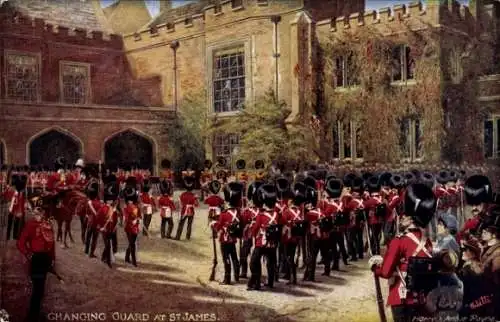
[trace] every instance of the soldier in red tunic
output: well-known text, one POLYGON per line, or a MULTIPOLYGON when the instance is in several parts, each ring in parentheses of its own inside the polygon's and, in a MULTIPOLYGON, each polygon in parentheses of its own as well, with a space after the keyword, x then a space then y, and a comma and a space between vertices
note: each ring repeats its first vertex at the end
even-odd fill
POLYGON ((169 180, 165 180, 160 182, 160 188, 162 195, 158 201, 158 205, 160 209, 161 224, 161 228, 160 230, 161 234, 161 238, 166 238, 170 239, 173 237, 171 236, 172 232, 174 223, 173 222, 173 212, 177 209, 172 199, 173 189, 173 184, 169 180), (165 232, 167 223, 168 225, 167 231, 165 232))
POLYGON ((124 210, 125 225, 124 229, 127 236, 128 242, 128 246, 126 251, 125 260, 127 263, 131 263, 137 267, 136 256, 136 243, 140 228, 140 220, 142 219, 142 215, 140 209, 137 205, 137 194, 134 188, 129 186, 125 189, 124 193, 124 197, 127 203, 127 205, 124 210))
POLYGON ((424 314, 424 307, 421 293, 407 287, 406 282, 406 277, 408 270, 408 265, 409 259, 413 257, 422 258, 432 258, 432 243, 425 235, 424 231, 435 213, 437 204, 436 198, 432 190, 426 185, 417 183, 409 186, 405 195, 404 212, 400 223, 403 234, 395 237, 390 243, 383 259, 378 255, 372 257, 369 261, 369 265, 377 276, 388 279, 390 279, 389 294, 387 304, 391 306, 393 318, 395 322, 404 321, 412 321, 416 318, 424 314))
POLYGON ((348 249, 351 257, 351 261, 357 261, 358 258, 362 260, 364 256, 363 233, 363 226, 366 220, 366 214, 363 201, 361 197, 363 193, 363 180, 355 175, 351 182, 352 187, 351 188, 350 201, 345 205, 345 209, 349 214, 350 223, 349 223, 347 239, 348 249))
POLYGON ((304 203, 306 200, 306 186, 302 183, 298 182, 293 187, 293 196, 292 205, 284 210, 281 217, 282 233, 281 241, 284 248, 284 254, 286 262, 284 269, 285 269, 285 274, 284 278, 289 280, 288 284, 297 284, 297 269, 295 261, 295 256, 298 244, 301 239, 305 237, 307 227, 304 214, 304 203))
POLYGON ((213 220, 217 220, 221 212, 225 202, 218 194, 219 194, 221 187, 220 181, 214 180, 208 184, 208 188, 210 195, 203 202, 209 206, 208 212, 208 216, 209 222, 213 220))
MULTIPOLYGON (((289 180, 285 177, 280 175, 275 181, 276 190, 278 199, 276 203, 275 210, 278 215, 278 223, 280 231, 280 236, 282 231, 282 218, 283 212, 287 209, 291 192, 290 189, 290 184, 289 180)), ((285 273, 286 259, 284 246, 280 239, 277 250, 278 250, 278 264, 276 269, 275 280, 277 282, 279 281, 280 267, 281 269, 281 273, 285 273)))
POLYGON ((31 298, 27 321, 38 321, 41 313, 41 305, 45 290, 46 277, 49 272, 54 271, 55 255, 55 248, 54 233, 51 221, 48 214, 49 202, 46 198, 37 197, 30 201, 35 216, 28 221, 21 234, 17 244, 19 251, 30 261, 30 271, 32 286, 31 298))
POLYGON ((239 281, 240 264, 237 256, 236 245, 238 238, 241 238, 242 234, 242 217, 241 219, 239 204, 240 204, 243 190, 243 186, 237 182, 232 182, 224 187, 224 197, 230 208, 224 210, 220 215, 217 221, 212 221, 210 225, 219 235, 219 241, 221 245, 221 249, 224 265, 224 278, 221 284, 227 285, 231 285, 231 261, 233 265, 235 282, 239 281))
POLYGON ((113 239, 116 235, 116 231, 118 223, 118 214, 116 210, 116 202, 118 195, 118 187, 116 182, 110 182, 105 186, 104 197, 105 204, 98 210, 97 217, 99 222, 100 230, 102 233, 104 244, 104 249, 101 258, 102 261, 106 263, 111 268, 113 245, 113 239))
POLYGON ((86 225, 85 248, 85 253, 89 255, 92 259, 96 257, 95 252, 97 244, 99 233, 99 228, 98 213, 101 207, 102 207, 102 203, 99 199, 99 184, 97 180, 93 180, 88 186, 87 193, 89 199, 87 203, 86 214, 86 225))
POLYGON ((259 187, 263 185, 263 181, 254 181, 248 188, 247 197, 249 200, 249 207, 245 208, 242 215, 243 230, 242 245, 240 249, 240 257, 241 273, 240 278, 247 278, 248 266, 248 256, 250 255, 253 244, 252 228, 255 223, 257 216, 261 210, 262 206, 262 202, 259 202, 258 198, 258 194, 256 192, 259 187))
POLYGON ((12 183, 16 190, 10 190, 6 193, 5 197, 8 202, 8 213, 7 236, 7 240, 9 240, 12 232, 13 239, 17 239, 22 229, 24 224, 27 205, 28 203, 25 194, 26 185, 27 181, 27 175, 17 174, 12 176, 12 183))
POLYGON ((383 219, 387 213, 386 206, 380 194, 380 188, 379 178, 373 175, 368 181, 368 191, 370 195, 368 199, 364 201, 364 208, 366 209, 368 217, 368 223, 371 233, 368 237, 370 238, 370 243, 372 255, 380 255, 380 246, 382 227, 383 223, 383 219))
POLYGON ((181 218, 178 227, 175 239, 180 240, 184 225, 187 219, 187 226, 186 239, 189 240, 191 236, 192 226, 193 221, 195 213, 195 207, 199 206, 198 200, 196 196, 192 191, 194 188, 195 179, 194 177, 194 173, 189 171, 184 171, 183 178, 184 184, 186 191, 181 194, 179 198, 181 205, 181 218))
POLYGON ((205 194, 210 192, 209 191, 209 184, 212 180, 212 176, 213 177, 211 172, 212 162, 211 160, 205 160, 204 165, 204 169, 201 174, 200 179, 200 187, 201 193, 200 200, 203 201, 205 200, 205 194))
POLYGON ((142 188, 142 192, 140 196, 140 200, 142 213, 144 217, 143 228, 143 232, 142 232, 144 236, 149 236, 149 229, 153 214, 156 210, 156 206, 150 193, 150 183, 148 179, 144 179, 142 188))
POLYGON ((251 276, 248 282, 248 290, 260 290, 261 287, 260 282, 262 273, 261 260, 262 256, 266 256, 266 260, 268 283, 264 285, 273 288, 275 279, 274 277, 277 259, 276 258, 276 248, 280 238, 278 224, 278 216, 274 209, 277 201, 277 197, 274 185, 264 184, 256 191, 258 203, 256 206, 262 209, 256 217, 255 223, 252 227, 252 235, 255 239, 255 245, 250 262, 251 276))
POLYGON ((85 245, 86 240, 86 236, 88 225, 88 218, 89 212, 93 212, 89 208, 92 202, 92 200, 97 199, 98 194, 99 186, 97 181, 90 181, 86 188, 85 189, 85 194, 87 195, 88 199, 85 209, 86 210, 79 213, 81 226, 81 235, 82 241, 85 245))
POLYGON ((396 220, 398 217, 398 213, 402 204, 401 192, 404 188, 404 178, 396 174, 391 177, 390 183, 390 190, 386 192, 387 210, 385 219, 384 232, 384 244, 388 245, 389 241, 396 235, 398 227, 396 227, 396 220))

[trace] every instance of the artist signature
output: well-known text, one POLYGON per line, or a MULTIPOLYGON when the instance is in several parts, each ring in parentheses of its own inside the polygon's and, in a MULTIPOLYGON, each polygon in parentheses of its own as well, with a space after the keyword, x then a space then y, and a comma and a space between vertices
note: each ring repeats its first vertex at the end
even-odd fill
POLYGON ((428 317, 419 316, 415 317, 412 318, 412 322, 467 322, 494 322, 496 321, 495 317, 482 317, 474 315, 473 315, 466 317, 460 317, 453 315, 448 316, 428 317))

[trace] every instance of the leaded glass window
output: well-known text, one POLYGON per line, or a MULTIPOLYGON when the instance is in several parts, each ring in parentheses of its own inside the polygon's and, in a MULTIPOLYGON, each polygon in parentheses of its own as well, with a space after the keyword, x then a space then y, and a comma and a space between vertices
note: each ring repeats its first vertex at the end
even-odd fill
POLYGON ((40 63, 38 55, 25 53, 7 53, 6 56, 5 76, 6 82, 6 98, 19 100, 22 101, 37 101, 39 96, 40 63))
POLYGON ((73 104, 84 104, 88 103, 90 79, 89 65, 69 62, 62 62, 61 65, 62 98, 64 103, 73 104))
POLYGON ((237 111, 243 108, 246 95, 245 90, 245 57, 243 48, 238 48, 232 50, 217 52, 214 57, 213 82, 214 110, 216 113, 237 111))
POLYGON ((239 139, 240 139, 238 134, 217 134, 214 139, 213 149, 213 153, 216 159, 223 156, 226 160, 228 165, 232 165, 234 160, 233 159, 235 152, 239 145, 239 139))

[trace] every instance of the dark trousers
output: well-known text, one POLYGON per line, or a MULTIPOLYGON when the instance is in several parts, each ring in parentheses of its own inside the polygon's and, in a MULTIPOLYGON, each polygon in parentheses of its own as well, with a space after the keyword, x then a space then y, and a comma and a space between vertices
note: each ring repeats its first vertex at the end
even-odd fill
POLYGON ((418 317, 429 317, 428 314, 425 314, 425 309, 418 305, 399 305, 395 306, 391 306, 392 313, 394 322, 407 322, 418 321, 418 317))
POLYGON ((174 225, 172 217, 168 218, 164 217, 162 217, 161 222, 161 238, 171 238, 172 231, 173 229, 173 225, 174 225), (166 225, 168 224, 167 232, 165 234, 166 225))
POLYGON ((383 231, 384 241, 384 245, 388 245, 388 243, 396 234, 396 221, 394 220, 392 221, 385 221, 383 225, 383 231))
POLYGON ((262 256, 266 256, 266 263, 268 283, 266 284, 270 287, 273 287, 274 283, 274 277, 277 258, 276 257, 276 247, 255 247, 252 253, 250 264, 251 276, 248 282, 248 287, 254 289, 260 289, 260 285, 262 273, 262 267, 261 262, 262 256))
POLYGON ((12 238, 16 240, 17 240, 19 236, 24 225, 24 218, 22 217, 17 217, 15 216, 11 213, 8 214, 7 233, 7 238, 5 239, 9 240, 12 232, 12 238))
POLYGON ((40 316, 41 308, 42 301, 44 296, 46 279, 47 275, 50 270, 52 263, 52 259, 48 253, 33 253, 31 261, 31 271, 32 291, 29 310, 28 313, 28 321, 38 321, 40 316))
POLYGON ((344 264, 346 264, 348 259, 348 255, 346 250, 345 243, 344 233, 340 231, 333 231, 330 235, 330 240, 329 242, 332 248, 332 254, 331 252, 332 262, 332 268, 334 269, 338 269, 339 265, 340 258, 342 255, 342 257, 344 264))
POLYGON ((85 245, 86 240, 87 222, 87 217, 85 216, 80 216, 81 231, 81 235, 82 243, 84 243, 85 245))
POLYGON ((301 255, 302 266, 305 267, 307 266, 308 249, 307 244, 308 246, 308 238, 309 237, 305 236, 299 241, 298 247, 301 255))
POLYGON ((287 260, 285 254, 285 249, 284 244, 280 241, 277 248, 277 264, 275 278, 276 283, 279 279, 279 274, 281 273, 285 273, 286 271, 286 264, 287 260))
POLYGON ((125 260, 126 262, 130 262, 130 256, 132 260, 132 264, 136 266, 137 265, 136 258, 136 246, 137 234, 129 233, 127 233, 128 242, 128 246, 126 250, 125 260))
POLYGON ((144 236, 148 236, 149 234, 149 229, 152 218, 152 214, 150 215, 146 215, 145 213, 144 217, 143 228, 143 234, 144 236))
POLYGON ((321 251, 323 257, 324 265, 324 275, 330 275, 331 266, 330 268, 331 262, 329 248, 329 243, 328 239, 323 240, 310 238, 309 252, 308 253, 309 257, 307 263, 306 270, 304 273, 304 281, 315 281, 315 274, 317 257, 320 251, 321 251))
POLYGON ((118 252, 118 248, 117 233, 115 230, 114 232, 110 233, 110 236, 112 248, 113 254, 116 254, 118 252))
POLYGON ((87 232, 86 230, 85 249, 85 253, 91 255, 91 256, 95 256, 95 252, 97 244, 98 236, 98 231, 96 227, 88 227, 87 232))
POLYGON ((363 259, 364 250, 363 239, 363 231, 361 227, 356 227, 352 228, 348 228, 348 249, 349 253, 352 258, 352 260, 357 260, 357 258, 363 259))
POLYGON ((180 240, 184 226, 184 225, 187 220, 187 228, 186 235, 186 239, 189 240, 191 236, 193 219, 194 219, 194 216, 181 216, 176 235, 176 239, 179 240, 180 240))
POLYGON ((101 260, 106 263, 109 267, 112 267, 111 263, 112 239, 112 233, 104 232, 103 231, 102 236, 103 236, 104 248, 102 253, 101 260))
POLYGON ((222 282, 229 284, 231 280, 231 261, 233 265, 235 281, 239 281, 240 264, 238 260, 236 249, 236 243, 221 243, 221 248, 222 256, 224 264, 224 281, 222 282))
POLYGON ((240 255, 241 276, 246 278, 248 270, 248 258, 251 252, 251 249, 253 245, 253 241, 251 237, 250 239, 241 241, 240 254, 240 255))
POLYGON ((297 248, 297 243, 293 242, 289 242, 289 243, 284 244, 284 254, 286 258, 286 264, 285 268, 286 270, 285 274, 288 279, 294 284, 298 283, 297 282, 297 269, 295 261, 295 256, 297 248))
POLYGON ((374 224, 370 225, 371 235, 369 236, 370 240, 371 252, 372 250, 372 255, 380 255, 380 245, 382 229, 382 223, 376 223, 378 224, 374 224))

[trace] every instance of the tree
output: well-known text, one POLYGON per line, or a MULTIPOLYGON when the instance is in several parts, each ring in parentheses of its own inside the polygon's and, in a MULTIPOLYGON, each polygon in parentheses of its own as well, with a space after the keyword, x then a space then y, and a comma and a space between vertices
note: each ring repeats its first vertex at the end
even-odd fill
POLYGON ((299 116, 295 121, 290 119, 291 111, 284 102, 276 102, 274 92, 270 90, 263 96, 255 100, 255 103, 240 110, 236 116, 225 119, 220 119, 215 121, 212 126, 212 131, 217 132, 238 134, 240 138, 239 145, 239 149, 236 154, 236 158, 240 158, 252 163, 259 159, 264 160, 268 164, 272 161, 276 160, 281 161, 293 161, 300 163, 311 161, 315 154, 311 144, 312 138, 310 129, 303 125, 299 116))

